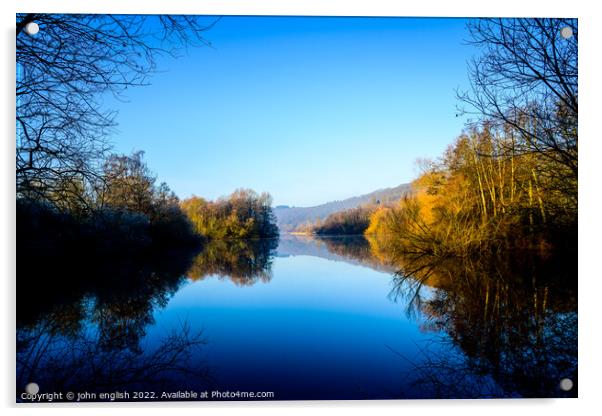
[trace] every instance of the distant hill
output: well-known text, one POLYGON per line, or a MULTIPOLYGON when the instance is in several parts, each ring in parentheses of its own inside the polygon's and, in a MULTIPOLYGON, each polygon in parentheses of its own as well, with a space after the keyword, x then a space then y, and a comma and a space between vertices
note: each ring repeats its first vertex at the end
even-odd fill
POLYGON ((331 214, 336 212, 345 210, 367 204, 379 202, 382 204, 389 204, 396 201, 411 190, 411 185, 407 183, 395 187, 382 189, 363 195, 353 197, 342 200, 338 200, 315 206, 309 207, 292 207, 280 205, 274 208, 274 212, 281 232, 288 232, 294 230, 297 226, 307 222, 314 222, 319 219, 323 220, 331 214))

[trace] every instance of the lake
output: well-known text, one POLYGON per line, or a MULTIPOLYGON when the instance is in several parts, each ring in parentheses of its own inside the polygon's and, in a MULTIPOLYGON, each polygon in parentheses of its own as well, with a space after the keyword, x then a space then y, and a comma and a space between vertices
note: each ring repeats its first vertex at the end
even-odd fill
POLYGON ((68 262, 20 267, 17 320, 17 397, 28 382, 38 382, 41 392, 129 392, 130 396, 136 392, 154 392, 145 399, 159 400, 163 391, 187 399, 179 391, 208 392, 208 399, 262 399, 275 400, 530 397, 571 397, 577 394, 577 333, 576 264, 564 260, 505 259, 499 264, 462 264, 452 261, 429 266, 429 275, 419 276, 424 264, 409 275, 398 263, 383 259, 363 236, 322 238, 286 235, 274 240, 216 241, 206 244, 200 253, 163 253, 144 260, 121 259, 81 265, 72 254, 68 262), (567 393, 558 387, 562 378, 571 378, 576 386, 567 393))

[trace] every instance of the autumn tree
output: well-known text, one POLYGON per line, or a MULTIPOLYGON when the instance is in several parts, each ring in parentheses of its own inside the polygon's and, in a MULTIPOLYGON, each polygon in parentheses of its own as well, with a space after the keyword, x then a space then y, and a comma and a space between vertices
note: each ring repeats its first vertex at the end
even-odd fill
POLYGON ((578 31, 576 19, 474 19, 469 22, 470 43, 480 52, 469 66, 470 90, 458 94, 465 106, 461 110, 473 116, 465 130, 438 161, 430 166, 414 183, 414 194, 401 200, 397 206, 373 215, 368 231, 382 239, 397 252, 424 253, 441 256, 491 253, 507 248, 526 247, 571 246, 575 240, 577 219, 577 173, 578 70, 577 51, 578 31))
POLYGON ((193 197, 183 201, 181 205, 198 233, 206 237, 216 239, 243 238, 255 238, 274 237, 278 235, 278 229, 272 207, 272 197, 267 193, 258 194, 254 191, 246 189, 238 189, 229 196, 220 198, 215 201, 207 201, 203 198, 193 197))
POLYGON ((370 216, 375 207, 371 205, 366 205, 334 213, 330 215, 322 222, 313 226, 313 232, 319 235, 362 235, 368 227, 370 222, 370 216))
POLYGON ((143 159, 144 152, 138 151, 129 156, 125 155, 110 155, 104 164, 101 185, 99 192, 100 205, 116 208, 121 208, 133 212, 139 212, 148 215, 153 214, 153 206, 155 195, 155 187, 156 177, 151 173, 143 159))

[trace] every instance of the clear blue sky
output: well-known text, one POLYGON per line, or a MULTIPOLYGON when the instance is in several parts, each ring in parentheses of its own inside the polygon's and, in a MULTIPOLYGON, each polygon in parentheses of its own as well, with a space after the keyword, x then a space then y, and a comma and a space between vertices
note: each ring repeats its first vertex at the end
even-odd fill
POLYGON ((262 17, 224 17, 205 35, 214 47, 190 49, 186 55, 177 59, 161 58, 159 62, 160 73, 153 75, 150 86, 130 89, 127 103, 109 103, 118 109, 118 131, 112 139, 118 153, 145 149, 148 166, 182 198, 195 194, 212 200, 241 187, 271 192, 275 205, 307 206, 358 195, 408 182, 416 176, 415 160, 420 157, 438 157, 462 130, 463 120, 456 117, 455 89, 467 86, 466 63, 476 51, 463 43, 467 36, 464 19, 262 17))

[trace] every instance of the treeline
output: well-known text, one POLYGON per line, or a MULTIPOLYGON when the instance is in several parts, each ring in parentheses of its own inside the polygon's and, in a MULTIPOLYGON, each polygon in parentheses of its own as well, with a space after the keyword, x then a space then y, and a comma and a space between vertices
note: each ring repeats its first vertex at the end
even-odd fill
MULTIPOLYGON (((380 247, 399 254, 455 255, 460 256, 516 248, 575 248, 577 232, 578 127, 577 52, 577 22, 572 19, 477 19, 469 24, 471 43, 486 52, 469 66, 472 91, 458 96, 476 119, 467 123, 465 130, 437 161, 422 163, 422 173, 412 184, 413 190, 393 206, 380 206, 372 211, 365 231, 380 247), (563 39, 559 32, 566 27, 573 29, 573 38, 563 39)), ((315 232, 330 233, 359 231, 366 223, 362 213, 352 211, 335 214, 327 220, 328 226, 314 227, 315 232)))
POLYGON ((18 195, 17 202, 17 214, 19 233, 20 253, 28 253, 39 248, 59 252, 80 249, 82 245, 111 256, 118 252, 133 255, 152 249, 171 248, 175 246, 198 246, 203 241, 212 239, 249 238, 273 237, 279 235, 271 205, 271 196, 266 193, 259 195, 251 190, 238 190, 229 196, 213 202, 196 197, 181 202, 165 183, 157 184, 156 176, 150 171, 143 159, 144 152, 136 152, 130 156, 122 155, 113 155, 107 158, 94 182, 72 179, 51 190, 40 189, 18 195))
POLYGON ((458 138, 438 163, 431 164, 413 184, 414 192, 401 199, 396 206, 377 210, 373 213, 366 234, 379 239, 380 244, 390 245, 393 250, 415 253, 466 255, 479 250, 494 250, 506 248, 548 248, 562 242, 571 243, 576 235, 577 207, 577 180, 565 166, 536 153, 522 150, 528 143, 520 143, 520 137, 510 128, 500 129, 486 123, 479 129, 472 129, 458 138))
POLYGON ((322 222, 316 224, 310 228, 311 232, 320 235, 362 235, 368 227, 370 223, 371 213, 375 210, 374 206, 359 206, 361 207, 354 208, 331 214, 322 222))
POLYGON ((196 232, 205 237, 213 239, 259 238, 278 237, 278 229, 272 207, 272 197, 267 193, 257 194, 254 190, 240 189, 227 196, 214 201, 209 201, 195 196, 182 202, 181 207, 192 223, 196 232))
POLYGON ((459 255, 510 248, 575 248, 577 232, 577 140, 578 115, 577 64, 577 22, 572 19, 479 19, 469 24, 471 42, 486 52, 468 68, 473 92, 458 96, 478 117, 446 152, 440 160, 426 165, 422 174, 414 183, 414 195, 403 198, 396 207, 375 211, 367 232, 395 251, 414 254, 459 255), (575 35, 568 39, 561 38, 561 28, 570 27, 575 35))
POLYGON ((174 195, 165 184, 159 184, 143 162, 141 152, 128 156, 112 154, 108 138, 114 132, 116 112, 104 107, 102 97, 107 94, 122 98, 129 88, 148 84, 149 77, 156 69, 156 57, 168 52, 173 55, 178 50, 203 43, 203 33, 207 28, 198 17, 176 16, 135 16, 52 14, 17 14, 16 37, 17 63, 16 99, 16 188, 19 258, 29 262, 31 258, 39 259, 45 253, 82 248, 110 254, 112 259, 123 254, 142 253, 154 247, 197 244, 199 240, 174 195), (25 29, 31 21, 53 29, 39 32, 34 43, 25 29))
POLYGON ((168 246, 197 245, 200 241, 185 213, 181 210, 178 199, 165 183, 157 184, 156 179, 143 160, 143 152, 137 152, 130 156, 114 155, 108 157, 94 182, 85 182, 73 178, 52 189, 32 189, 17 196, 17 217, 19 253, 26 255, 43 250, 55 251, 81 249, 81 245, 87 245, 89 249, 104 252, 136 253, 145 250, 168 246))

